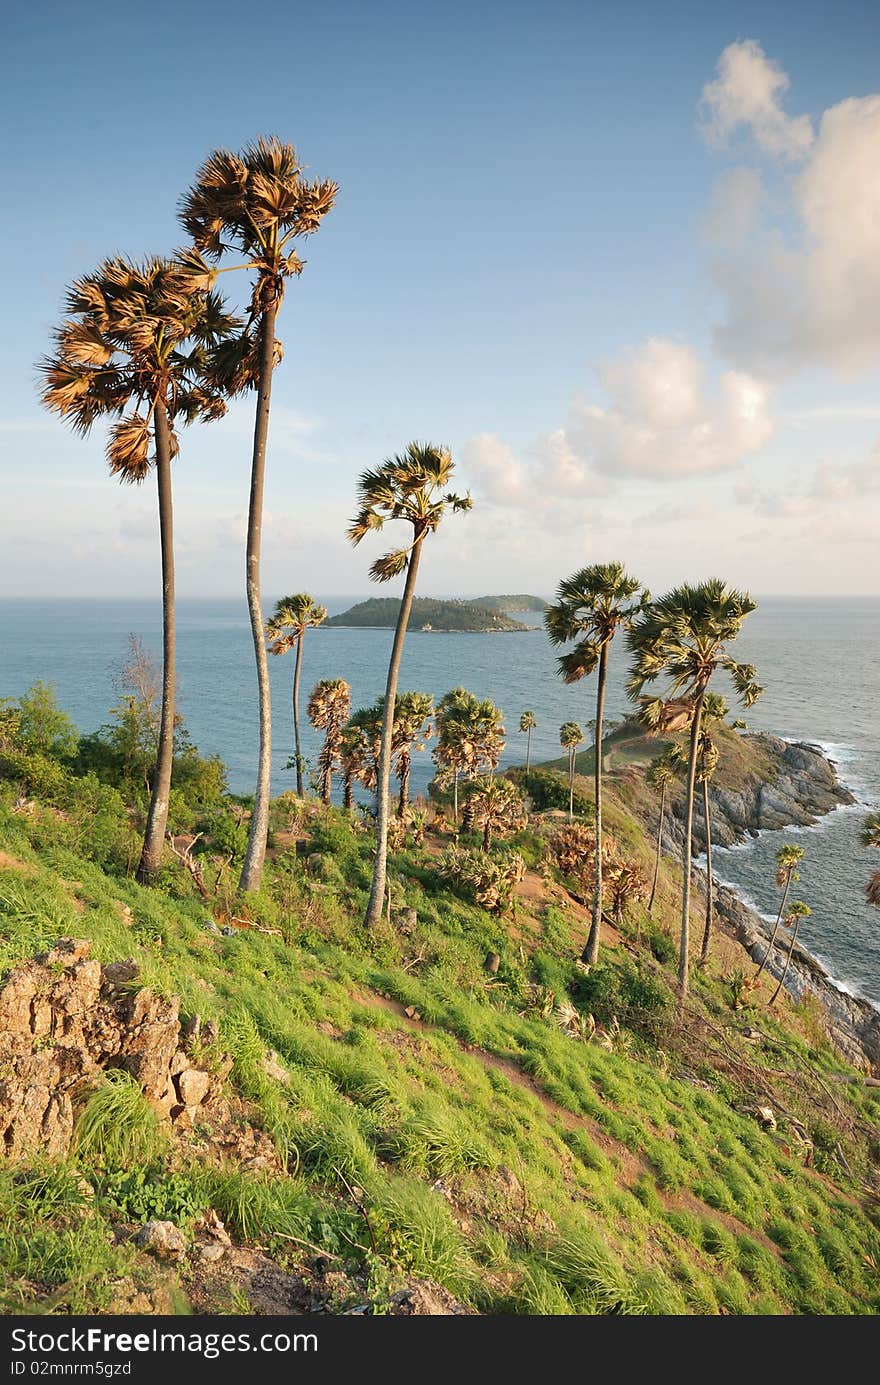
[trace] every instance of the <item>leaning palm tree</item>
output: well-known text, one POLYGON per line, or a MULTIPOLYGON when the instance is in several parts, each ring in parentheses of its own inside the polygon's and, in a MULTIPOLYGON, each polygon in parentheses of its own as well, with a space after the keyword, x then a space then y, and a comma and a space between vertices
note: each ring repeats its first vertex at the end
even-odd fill
POLYGON ((260 739, 257 781, 247 847, 239 884, 242 893, 259 889, 267 844, 271 779, 271 699, 261 597, 260 574, 263 496, 273 371, 281 358, 281 347, 275 336, 276 319, 288 279, 301 273, 303 265, 291 242, 315 232, 334 202, 338 186, 333 181, 306 180, 294 148, 276 138, 260 138, 237 154, 219 149, 210 155, 182 200, 181 220, 194 245, 181 255, 193 287, 211 287, 225 253, 233 251, 243 263, 227 267, 247 269, 253 273, 248 316, 243 332, 213 354, 213 378, 230 396, 253 390, 257 396, 253 441, 246 555, 246 586, 258 680, 260 739))
POLYGON ((519 726, 520 732, 527 734, 526 772, 528 773, 530 769, 530 751, 531 735, 532 731, 537 725, 535 714, 532 710, 525 710, 522 714, 520 719, 519 726))
POLYGON ((281 598, 277 603, 273 615, 267 623, 266 630, 270 652, 277 656, 285 654, 295 647, 296 651, 292 696, 297 794, 303 797, 303 758, 301 752, 299 708, 300 679, 303 644, 306 628, 319 626, 327 618, 327 609, 315 603, 314 599, 306 592, 281 598))
POLYGON ((778 998, 787 975, 796 942, 801 920, 810 916, 811 910, 804 902, 795 900, 788 905, 783 922, 786 927, 792 930, 792 934, 787 953, 784 967, 776 988, 768 1003, 768 1007, 772 1006, 778 998))
POLYGON ((633 601, 642 585, 627 573, 619 562, 587 566, 559 584, 556 603, 545 611, 545 622, 549 638, 555 646, 577 641, 573 650, 558 659, 559 673, 569 685, 598 670, 596 708, 594 788, 596 833, 595 874, 591 927, 583 957, 584 962, 594 963, 598 957, 602 912, 602 827, 603 719, 609 648, 618 628, 627 626, 643 603, 633 601))
POLYGON ((307 713, 312 725, 326 734, 318 757, 319 791, 323 802, 329 804, 331 800, 332 774, 340 752, 343 729, 348 721, 351 707, 351 686, 343 678, 317 682, 308 701, 307 713))
POLYGON ((371 890, 364 920, 366 928, 377 924, 381 916, 386 882, 389 814, 388 793, 391 767, 393 718, 405 635, 411 611, 419 563, 425 538, 437 530, 448 506, 457 512, 471 509, 471 499, 446 490, 455 469, 451 453, 446 448, 412 441, 403 453, 387 460, 379 467, 361 474, 358 493, 359 510, 349 529, 349 539, 357 546, 369 532, 381 530, 388 520, 401 520, 411 525, 412 542, 375 560, 370 569, 371 579, 384 583, 406 572, 405 582, 390 657, 384 701, 377 789, 377 842, 371 890))
POLYGON ((658 791, 660 796, 654 868, 647 910, 649 917, 652 916, 653 905, 658 881, 661 856, 666 797, 669 787, 675 779, 677 766, 668 753, 664 753, 656 758, 648 767, 645 778, 648 785, 658 791))
POLYGON ((630 625, 626 638, 634 660, 628 686, 629 696, 638 701, 646 685, 662 677, 669 678, 671 699, 649 698, 643 701, 642 718, 650 726, 663 731, 669 715, 679 716, 682 699, 688 705, 690 737, 686 786, 681 931, 678 976, 679 993, 683 1001, 688 989, 690 904, 694 797, 703 707, 711 678, 720 667, 728 671, 740 701, 750 707, 761 692, 753 665, 737 663, 726 650, 739 633, 744 619, 757 605, 748 595, 731 588, 720 579, 710 579, 696 586, 684 584, 645 608, 630 625))
MULTIPOLYGON (((880 813, 875 812, 866 816, 860 835, 861 845, 867 848, 880 848, 880 813)), ((880 870, 873 874, 865 888, 865 895, 868 903, 875 907, 880 908, 880 870)))
POLYGON ((66 319, 54 334, 55 352, 41 363, 43 403, 85 436, 97 421, 115 418, 108 433, 107 452, 111 473, 124 483, 140 483, 154 466, 157 478, 163 597, 163 667, 161 717, 143 846, 136 876, 144 883, 154 878, 159 870, 168 817, 175 735, 175 585, 171 462, 179 453, 177 424, 218 419, 227 409, 221 394, 204 382, 206 353, 237 327, 216 293, 202 289, 191 293, 175 263, 155 256, 138 263, 117 257, 104 261, 95 272, 74 282, 66 297, 66 319))
POLYGON ((791 884, 800 879, 797 869, 805 854, 804 849, 792 844, 785 844, 777 850, 775 859, 776 863, 775 881, 782 890, 782 895, 771 935, 763 958, 753 981, 757 983, 768 962, 783 916, 791 884))
MULTIPOLYGON (((569 803, 569 821, 573 821, 573 796, 577 749, 584 741, 584 734, 578 723, 569 720, 560 727, 560 744, 568 753, 569 803)), ((586 955, 588 948, 585 948, 584 960, 587 960, 586 955)))

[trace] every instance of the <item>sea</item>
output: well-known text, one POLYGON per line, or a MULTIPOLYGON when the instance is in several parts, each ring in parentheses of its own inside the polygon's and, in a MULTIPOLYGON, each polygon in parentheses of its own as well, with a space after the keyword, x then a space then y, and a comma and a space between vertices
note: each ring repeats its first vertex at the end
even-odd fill
MULTIPOLYGON (((858 842, 864 813, 880 801, 880 599, 759 598, 758 610, 747 619, 736 645, 737 657, 756 664, 765 695, 743 717, 749 728, 822 747, 857 800, 821 819, 813 828, 765 832, 715 856, 716 876, 768 919, 775 917, 774 855, 782 841, 797 841, 806 851, 796 892, 812 908, 799 936, 841 987, 880 1006, 880 914, 864 900, 864 885, 880 860, 858 842)), ((157 656, 161 649, 161 611, 157 601, 85 599, 0 601, 0 696, 17 696, 38 679, 54 683, 59 702, 84 732, 102 725, 119 695, 119 675, 133 633, 157 656)), ((532 762, 559 757, 560 723, 575 719, 586 729, 593 716, 594 679, 566 687, 558 677, 556 657, 535 614, 517 617, 533 627, 526 632, 482 634, 409 631, 399 687, 441 695, 453 686, 463 685, 481 697, 490 697, 503 709, 508 736, 502 764, 523 763, 526 737, 517 730, 522 710, 532 708, 538 721, 532 736, 532 762)), ((226 761, 232 791, 252 792, 258 745, 255 669, 247 611, 244 600, 180 600, 177 613, 179 706, 193 741, 203 753, 217 753, 226 761)), ((303 653, 303 751, 313 765, 320 741, 304 715, 309 690, 319 679, 343 677, 352 685, 353 708, 366 705, 383 692, 393 632, 384 629, 320 628, 307 631, 303 653)), ((284 767, 293 751, 291 703, 293 656, 270 658, 273 704, 273 793, 293 784, 293 772, 284 767)), ((626 650, 621 640, 612 655, 606 714, 612 721, 626 715, 626 650)), ((433 772, 429 745, 413 763, 413 793, 424 792, 433 772)), ((359 596, 322 598, 332 614, 346 610, 359 596)))

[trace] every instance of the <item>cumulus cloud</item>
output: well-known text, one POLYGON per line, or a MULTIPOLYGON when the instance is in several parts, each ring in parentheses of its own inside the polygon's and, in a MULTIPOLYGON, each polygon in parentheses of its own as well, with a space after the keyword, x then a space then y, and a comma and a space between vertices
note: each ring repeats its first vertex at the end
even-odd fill
POLYGON ((735 486, 733 494, 737 503, 764 518, 773 519, 826 519, 835 506, 846 506, 848 502, 859 502, 856 509, 851 503, 847 512, 847 523, 862 518, 866 503, 873 505, 875 497, 880 497, 880 443, 866 461, 844 466, 820 463, 806 485, 800 490, 773 491, 760 489, 750 479, 735 486))
POLYGON ((611 399, 607 407, 576 399, 566 437, 577 455, 589 460, 600 472, 625 473, 662 479, 722 470, 735 466, 743 457, 760 449, 774 433, 768 409, 768 390, 762 382, 743 371, 724 372, 715 389, 707 385, 704 368, 697 354, 686 344, 655 338, 616 360, 603 363, 598 370, 599 380, 611 399))
POLYGON ((783 109, 782 100, 791 83, 787 75, 773 60, 768 58, 757 41, 750 39, 729 45, 718 60, 716 80, 703 86, 701 107, 703 114, 702 132, 710 143, 723 145, 739 130, 749 131, 759 146, 768 154, 793 159, 802 158, 813 142, 813 128, 808 116, 789 117, 783 109))
POLYGON ((796 157, 801 165, 796 175, 783 177, 773 202, 762 196, 757 173, 733 169, 717 189, 705 225, 718 250, 712 273, 724 301, 723 318, 716 330, 716 345, 728 361, 764 373, 785 372, 815 362, 847 374, 865 370, 880 356, 880 95, 846 99, 824 112, 815 138, 808 117, 788 118, 779 103, 789 81, 752 40, 726 49, 719 64, 719 80, 704 89, 705 128, 713 139, 726 138, 736 127, 748 127, 762 151, 789 162, 796 157))
POLYGON ((608 398, 603 405, 577 395, 572 402, 568 422, 536 441, 521 460, 509 445, 492 434, 482 434, 466 442, 461 455, 480 495, 497 505, 542 508, 567 497, 589 498, 608 493, 609 477, 642 477, 660 481, 729 469, 761 448, 773 434, 766 385, 744 372, 728 371, 712 386, 699 357, 687 344, 654 338, 632 351, 597 366, 597 377, 608 398))

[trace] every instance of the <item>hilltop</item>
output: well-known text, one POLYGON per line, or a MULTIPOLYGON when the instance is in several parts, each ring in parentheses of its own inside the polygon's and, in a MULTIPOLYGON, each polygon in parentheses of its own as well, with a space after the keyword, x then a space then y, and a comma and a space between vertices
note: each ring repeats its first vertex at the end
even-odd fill
MULTIPOLYGON (((440 632, 463 631, 472 633, 523 632, 535 628, 511 618, 510 612, 544 610, 544 604, 539 598, 515 596, 481 597, 474 600, 415 597, 407 629, 440 632)), ((327 620, 324 627, 354 627, 393 628, 396 624, 400 608, 399 598, 370 598, 327 620)))
MULTIPOLYGON (((361 926, 374 843, 359 817, 287 794, 273 802, 267 881, 244 917, 235 910, 225 859, 240 849, 240 817, 203 778, 181 785, 191 816, 153 889, 132 881, 136 819, 119 788, 66 767, 63 755, 0 746, 0 1133, 0 1309, 6 1312, 175 1312, 864 1313, 880 1309, 876 1089, 864 1083, 865 1062, 833 1046, 825 1013, 814 997, 767 1008, 773 977, 748 990, 749 955, 722 922, 705 970, 694 967, 688 1008, 678 1016, 673 993, 679 861, 664 855, 653 919, 638 899, 605 925, 601 962, 588 972, 577 963, 590 919, 555 844, 566 819, 536 789, 564 785, 555 770, 540 771, 527 824, 492 850, 498 863, 517 851, 525 869, 511 910, 481 903, 445 869, 452 828, 441 812, 396 834, 390 864, 391 914, 369 935, 361 926)), ((608 776, 608 828, 619 848, 644 873, 652 864, 651 813, 632 793, 636 773, 623 764, 608 776)), ((588 781, 578 778, 579 809, 589 820, 588 781)))

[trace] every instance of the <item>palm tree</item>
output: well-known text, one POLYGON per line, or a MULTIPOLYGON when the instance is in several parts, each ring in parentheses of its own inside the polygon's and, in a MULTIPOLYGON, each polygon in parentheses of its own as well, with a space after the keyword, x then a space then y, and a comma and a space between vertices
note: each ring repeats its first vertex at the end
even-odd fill
POLYGON ((723 724, 729 710, 725 699, 719 694, 707 692, 704 698, 697 767, 697 779, 702 788, 706 849, 706 904, 704 929, 701 947, 700 964, 706 966, 714 918, 714 884, 712 860, 711 808, 709 792, 709 786, 718 764, 719 754, 717 746, 712 736, 712 728, 723 724))
POLYGON ((676 777, 676 766, 668 753, 664 753, 656 758, 649 766, 646 772, 646 781, 649 786, 659 791, 660 796, 654 870, 647 909, 648 915, 652 916, 653 905, 658 881, 661 856, 666 794, 669 787, 676 777))
POLYGON ((371 764, 369 739, 364 729, 353 720, 341 730, 338 751, 338 758, 343 780, 343 807, 350 811, 354 805, 354 782, 363 782, 366 788, 372 788, 374 782, 371 764))
POLYGON ((772 1006, 778 998, 786 977, 796 942, 801 920, 810 916, 811 912, 810 908, 802 901, 792 901, 787 909, 783 922, 786 927, 793 930, 784 967, 775 991, 768 1003, 768 1007, 772 1006))
POLYGON ((537 724, 535 715, 532 710, 525 710, 521 716, 519 726, 520 732, 527 733, 527 744, 526 771, 528 774, 530 767, 530 749, 531 733, 537 724))
MULTIPOLYGON (((573 795, 577 748, 584 742, 584 735, 582 729, 576 722, 569 721, 560 726, 560 745, 568 751, 569 801, 569 820, 573 820, 573 795)), ((585 951, 584 961, 589 947, 589 943, 585 951)))
POLYGON ((340 752, 343 731, 349 718, 351 706, 350 686, 344 679, 320 680, 312 690, 307 707, 308 718, 314 727, 325 732, 324 742, 318 756, 319 790, 323 802, 329 804, 331 800, 332 772, 340 752))
POLYGON ((302 649, 306 628, 319 626, 327 618, 327 609, 315 603, 314 599, 307 593, 300 593, 279 599, 276 605, 274 613, 266 625, 266 636, 271 641, 269 648, 272 655, 283 655, 295 647, 296 653, 292 700, 295 743, 295 759, 298 796, 303 797, 303 758, 301 752, 299 713, 299 701, 302 649))
POLYGON ((179 454, 178 423, 216 420, 226 412, 225 400, 203 379, 207 352, 239 325, 225 311, 218 294, 202 289, 191 293, 175 263, 155 256, 138 263, 117 256, 104 261, 95 272, 74 282, 66 296, 66 319, 54 333, 55 353, 41 362, 42 402, 85 436, 98 420, 113 418, 106 449, 111 473, 124 483, 140 484, 154 465, 157 479, 163 596, 163 662, 161 719, 143 845, 137 875, 143 883, 153 879, 159 870, 167 826, 174 752, 175 714, 175 583, 171 462, 179 454))
MULTIPOLYGON (((866 816, 860 835, 861 845, 867 848, 880 848, 880 812, 876 812, 866 816)), ((873 874, 865 888, 865 895, 868 903, 875 907, 880 908, 880 870, 873 874)))
POLYGON ((409 801, 409 790, 412 756, 414 750, 424 750, 426 741, 434 734, 431 719, 434 713, 434 702, 430 694, 419 692, 405 692, 398 694, 395 708, 393 736, 394 748, 394 770, 399 782, 398 816, 403 818, 409 801))
POLYGON ((754 979, 756 984, 768 962, 782 919, 791 883, 800 879, 797 868, 805 854, 804 849, 792 844, 785 844, 776 851, 776 870, 775 874, 776 884, 783 890, 774 926, 763 958, 754 979))
POLYGON ((645 699, 642 718, 659 730, 664 729, 669 715, 679 716, 682 699, 689 708, 690 739, 686 788, 681 931, 678 982, 682 1001, 688 992, 689 928, 694 794, 703 706, 711 678, 719 667, 728 671, 740 701, 750 707, 762 691, 757 682, 754 666, 735 662, 726 647, 737 637, 744 619, 757 605, 748 595, 729 587, 721 579, 710 579, 696 586, 684 584, 645 608, 630 625, 626 636, 634 661, 628 688, 631 698, 638 699, 646 686, 662 676, 669 677, 671 700, 645 699))
POLYGON ((405 572, 406 576, 392 647, 386 684, 377 785, 377 840, 372 886, 364 921, 366 927, 372 927, 380 920, 385 892, 389 818, 388 795, 391 766, 393 721, 404 640, 411 611, 420 557, 425 538, 436 531, 449 505, 455 512, 471 509, 471 499, 446 490, 455 469, 450 450, 430 444, 411 442, 403 453, 387 460, 378 469, 362 472, 359 483, 359 510, 349 529, 349 538, 356 546, 369 533, 383 528, 388 520, 402 520, 412 527, 412 541, 402 548, 393 550, 374 561, 369 572, 373 581, 386 582, 405 572))
MULTIPOLYGON (((447 783, 452 778, 453 790, 454 819, 457 827, 459 818, 459 780, 472 780, 481 774, 492 774, 497 767, 505 744, 505 730, 500 709, 489 699, 480 699, 461 686, 446 692, 438 705, 435 718, 438 740, 433 756, 438 767, 438 780, 447 783)), ((468 832, 473 827, 473 807, 466 797, 462 827, 468 832)))
POLYGON ((506 779, 487 776, 472 782, 469 788, 468 799, 474 806, 475 821, 483 827, 483 850, 489 852, 494 836, 506 834, 519 829, 525 824, 526 818, 523 800, 515 784, 506 779))
POLYGON ((598 957, 602 912, 602 828, 603 718, 609 647, 619 627, 628 625, 642 603, 632 603, 642 584, 628 575, 619 562, 587 566, 559 584, 556 603, 545 611, 545 623, 551 643, 561 645, 577 640, 574 649, 558 659, 559 673, 567 684, 574 683, 598 669, 596 712, 594 784, 596 824, 595 878, 591 928, 583 956, 585 962, 594 963, 598 957))
POLYGON ((246 586, 258 680, 260 731, 258 772, 247 846, 239 884, 242 893, 259 889, 267 844, 271 779, 271 699, 261 597, 260 572, 263 496, 273 371, 283 354, 274 329, 288 279, 301 273, 303 264, 290 242, 315 232, 334 202, 338 186, 333 181, 306 180, 294 148, 274 137, 260 138, 237 154, 219 149, 208 157, 181 203, 181 220, 194 245, 181 256, 193 287, 211 287, 225 253, 232 250, 244 262, 227 268, 248 269, 253 275, 248 317, 243 331, 213 354, 213 379, 231 396, 253 389, 257 395, 253 441, 246 555, 246 586))

